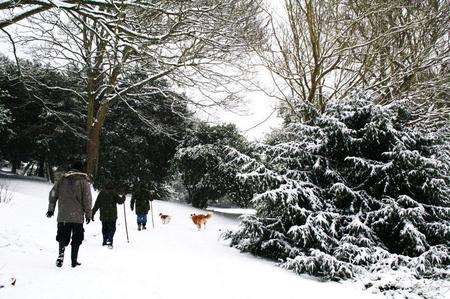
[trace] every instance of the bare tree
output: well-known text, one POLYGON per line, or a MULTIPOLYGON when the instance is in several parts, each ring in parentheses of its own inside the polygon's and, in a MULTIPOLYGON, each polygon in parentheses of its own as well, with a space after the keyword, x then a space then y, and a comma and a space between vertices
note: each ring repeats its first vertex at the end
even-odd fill
POLYGON ((440 0, 410 1, 403 0, 386 1, 373 1, 361 0, 346 2, 346 17, 357 20, 352 34, 356 40, 357 47, 350 49, 350 53, 354 58, 356 63, 364 66, 364 72, 360 72, 361 87, 375 93, 380 103, 388 103, 396 100, 405 99, 417 108, 417 121, 431 119, 434 124, 447 122, 450 114, 449 85, 450 80, 448 62, 450 48, 448 30, 448 25, 450 21, 450 2, 440 0))
POLYGON ((413 99, 419 110, 438 109, 441 116, 446 114, 448 119, 448 85, 449 79, 448 64, 449 42, 448 34, 449 12, 449 2, 439 0, 416 1, 396 0, 392 1, 376 0, 285 0, 281 17, 277 17, 273 11, 266 10, 270 25, 270 32, 273 38, 269 40, 266 48, 256 49, 262 62, 272 74, 275 84, 279 89, 284 106, 289 115, 308 120, 312 109, 319 113, 323 111, 328 101, 332 99, 341 99, 356 90, 369 92, 377 98, 380 103, 386 103, 400 99, 413 99))
MULTIPOLYGON (((103 127, 108 111, 115 102, 122 100, 129 94, 136 96, 144 85, 164 79, 181 86, 219 83, 224 85, 236 79, 230 73, 232 62, 241 61, 245 58, 248 43, 258 43, 262 34, 258 20, 259 2, 250 0, 200 1, 159 0, 161 1, 58 1, 59 7, 52 1, 5 1, 0 4, 0 8, 10 9, 10 18, 0 22, 0 28, 14 24, 26 18, 27 22, 22 22, 21 26, 29 29, 30 34, 21 37, 21 42, 32 43, 43 52, 43 58, 57 65, 67 65, 79 70, 86 87, 84 93, 77 93, 86 101, 87 111, 86 135, 87 139, 87 173, 94 173, 97 163, 101 131, 103 127), (125 82, 125 77, 138 68, 142 74, 135 82, 125 82)), ((154 92, 165 92, 159 88, 155 88, 154 92)), ((54 86, 53 88, 71 88, 54 86)))
POLYGON ((344 95, 355 83, 358 77, 353 73, 348 72, 342 67, 351 63, 351 59, 342 49, 351 45, 351 41, 347 39, 349 25, 341 20, 341 11, 338 0, 334 1, 294 0, 285 0, 281 18, 268 9, 266 11, 270 25, 270 33, 273 38, 268 40, 268 48, 256 49, 263 63, 272 74, 275 83, 281 94, 280 98, 287 107, 291 114, 303 119, 311 117, 308 111, 313 110, 324 111, 327 101, 337 95, 344 95))

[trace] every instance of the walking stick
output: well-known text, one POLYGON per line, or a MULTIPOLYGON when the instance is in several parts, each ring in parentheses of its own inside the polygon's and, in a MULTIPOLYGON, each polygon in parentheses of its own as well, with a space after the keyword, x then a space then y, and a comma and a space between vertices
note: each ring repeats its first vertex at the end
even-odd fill
POLYGON ((151 213, 152 219, 152 225, 153 229, 155 228, 154 223, 154 215, 153 210, 152 199, 150 202, 151 213))
POLYGON ((126 229, 127 243, 129 243, 129 238, 127 224, 126 213, 125 202, 123 206, 124 213, 125 227, 126 229))

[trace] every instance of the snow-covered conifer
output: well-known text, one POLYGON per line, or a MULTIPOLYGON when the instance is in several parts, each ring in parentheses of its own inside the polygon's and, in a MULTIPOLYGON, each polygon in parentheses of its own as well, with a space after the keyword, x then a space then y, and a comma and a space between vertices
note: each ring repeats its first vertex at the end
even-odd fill
POLYGON ((384 265, 393 268, 403 266, 413 270, 416 275, 441 275, 449 265, 450 225, 450 189, 448 140, 445 131, 431 132, 407 125, 407 108, 399 103, 383 106, 376 105, 369 99, 359 96, 345 102, 331 104, 324 113, 305 123, 292 122, 288 124, 274 136, 269 144, 254 145, 255 152, 252 157, 240 158, 240 179, 253 187, 254 195, 252 202, 257 211, 256 215, 243 218, 240 228, 225 235, 231 239, 231 245, 243 250, 279 261, 282 266, 299 273, 307 273, 332 279, 349 278, 364 270, 375 270, 384 265))

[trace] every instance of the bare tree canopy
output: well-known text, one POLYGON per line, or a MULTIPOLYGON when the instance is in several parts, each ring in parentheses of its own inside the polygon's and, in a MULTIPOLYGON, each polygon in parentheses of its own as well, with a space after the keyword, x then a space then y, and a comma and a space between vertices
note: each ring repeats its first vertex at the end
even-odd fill
POLYGON ((323 112, 328 101, 345 98, 348 94, 356 90, 372 93, 379 102, 386 103, 399 99, 414 98, 414 103, 436 111, 436 115, 445 115, 439 119, 446 121, 449 111, 448 92, 449 72, 448 68, 449 46, 448 32, 449 16, 449 2, 439 0, 415 1, 397 0, 393 1, 339 0, 285 0, 281 19, 276 17, 276 13, 266 9, 266 14, 270 20, 270 30, 272 38, 266 48, 256 49, 263 63, 273 75, 281 94, 280 98, 291 115, 302 118, 307 117, 310 109, 323 112))
MULTIPOLYGON (((260 2, 251 0, 206 1, 200 0, 181 1, 177 0, 162 0, 158 1, 0 1, 0 8, 7 17, 0 22, 0 29, 15 23, 28 33, 18 37, 18 41, 34 47, 34 54, 43 53, 42 60, 80 70, 80 75, 85 82, 86 90, 81 95, 87 103, 87 140, 88 172, 93 172, 96 164, 101 131, 109 108, 117 101, 122 100, 128 94, 138 95, 143 90, 148 93, 148 88, 142 89, 143 85, 164 79, 181 86, 213 85, 217 83, 222 85, 235 80, 231 65, 238 61, 243 61, 246 56, 249 44, 258 44, 263 37, 259 19, 260 2), (123 81, 127 74, 136 73, 137 68, 141 74, 132 83, 123 81), (19 21, 26 18, 26 22, 19 21)), ((154 92, 165 92, 157 88, 154 92)))

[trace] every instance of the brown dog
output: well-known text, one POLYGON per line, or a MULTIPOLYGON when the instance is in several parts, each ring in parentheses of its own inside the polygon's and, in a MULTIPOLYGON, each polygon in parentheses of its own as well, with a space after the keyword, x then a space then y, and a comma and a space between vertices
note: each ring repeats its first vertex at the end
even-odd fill
POLYGON ((159 213, 159 215, 163 224, 168 224, 170 222, 171 218, 170 216, 165 214, 159 213))
POLYGON ((206 215, 204 214, 191 214, 191 218, 194 224, 197 226, 198 230, 201 230, 202 226, 204 230, 207 220, 210 219, 212 217, 212 213, 207 213, 206 215))

